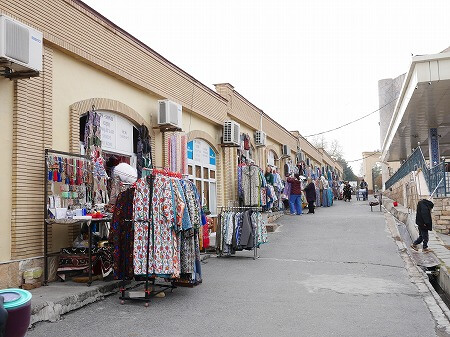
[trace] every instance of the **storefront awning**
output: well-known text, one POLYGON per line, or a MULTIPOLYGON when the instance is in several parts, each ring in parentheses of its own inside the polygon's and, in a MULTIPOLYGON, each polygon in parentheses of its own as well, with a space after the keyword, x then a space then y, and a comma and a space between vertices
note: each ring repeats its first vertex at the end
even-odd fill
POLYGON ((434 55, 418 56, 414 57, 397 102, 382 149, 382 161, 397 161, 405 159, 411 154, 412 150, 420 144, 426 157, 428 156, 428 136, 429 128, 438 128, 441 156, 450 156, 450 52, 434 55))

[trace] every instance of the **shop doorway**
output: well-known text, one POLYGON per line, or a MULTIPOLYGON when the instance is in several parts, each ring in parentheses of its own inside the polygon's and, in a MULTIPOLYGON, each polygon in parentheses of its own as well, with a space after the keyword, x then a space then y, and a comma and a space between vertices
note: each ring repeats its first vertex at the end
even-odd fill
MULTIPOLYGON (((101 142, 102 154, 105 164, 106 173, 111 177, 113 168, 121 163, 127 163, 136 169, 137 161, 137 145, 139 134, 137 127, 127 119, 113 112, 104 110, 95 111, 100 114, 101 136, 101 142)), ((85 130, 87 119, 87 113, 80 116, 80 153, 85 155, 85 130)), ((111 188, 111 180, 108 180, 108 196, 111 188)))

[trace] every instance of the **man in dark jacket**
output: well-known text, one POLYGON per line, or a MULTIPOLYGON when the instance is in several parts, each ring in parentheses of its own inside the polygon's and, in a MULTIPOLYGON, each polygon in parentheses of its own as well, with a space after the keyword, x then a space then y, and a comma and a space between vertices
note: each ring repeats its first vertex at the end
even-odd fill
POLYGON ((304 189, 306 196, 306 197, 308 204, 308 210, 309 208, 308 214, 314 214, 314 203, 316 200, 316 191, 314 183, 313 183, 311 178, 308 178, 307 181, 307 185, 304 189))
POLYGON ((419 232, 419 236, 415 242, 411 244, 411 248, 418 251, 417 245, 423 242, 423 252, 429 252, 428 245, 429 236, 427 232, 432 230, 432 222, 431 211, 434 205, 431 201, 424 199, 419 201, 417 205, 416 218, 416 223, 418 226, 419 232))

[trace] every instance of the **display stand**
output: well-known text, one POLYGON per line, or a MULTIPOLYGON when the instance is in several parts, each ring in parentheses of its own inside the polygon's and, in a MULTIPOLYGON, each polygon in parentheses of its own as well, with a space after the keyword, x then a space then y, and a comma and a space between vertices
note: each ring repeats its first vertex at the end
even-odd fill
MULTIPOLYGON (((83 159, 89 161, 88 157, 82 155, 48 149, 45 149, 44 160, 45 164, 44 173, 44 236, 44 280, 43 284, 46 285, 48 284, 48 257, 56 255, 60 253, 48 253, 48 225, 55 224, 59 224, 70 225, 88 223, 91 219, 48 219, 48 209, 47 205, 48 199, 48 171, 49 169, 47 160, 49 155, 59 155, 78 158, 83 159)), ((89 252, 90 262, 89 267, 91 272, 91 247, 89 247, 89 252)), ((90 284, 92 281, 92 276, 90 272, 90 284)), ((89 229, 89 236, 90 234, 90 226, 89 229)))
MULTIPOLYGON (((257 212, 261 212, 263 208, 259 207, 233 207, 219 206, 218 208, 221 210, 219 216, 219 228, 221 235, 220 234, 221 242, 219 243, 219 248, 217 254, 218 254, 218 257, 231 256, 233 255, 223 255, 223 251, 220 247, 223 247, 224 243, 224 241, 222 223, 221 218, 222 220, 222 212, 231 211, 245 211, 249 210, 257 212)), ((259 258, 258 253, 258 231, 256 228, 254 238, 253 256, 253 260, 255 260, 259 258)))

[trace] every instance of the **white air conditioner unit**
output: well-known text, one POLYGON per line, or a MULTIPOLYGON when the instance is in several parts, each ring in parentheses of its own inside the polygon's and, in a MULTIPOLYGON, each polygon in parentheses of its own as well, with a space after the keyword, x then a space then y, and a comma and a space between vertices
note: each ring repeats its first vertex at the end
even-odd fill
POLYGON ((266 144, 266 136, 265 132, 261 131, 256 131, 255 134, 255 145, 258 146, 265 146, 266 144))
POLYGON ((10 68, 16 72, 29 72, 31 71, 38 72, 42 71, 43 34, 36 30, 4 15, 0 15, 0 67, 10 68))
POLYGON ((298 152, 297 153, 297 157, 296 155, 297 159, 297 163, 298 162, 304 161, 304 156, 302 152, 300 151, 298 152))
POLYGON ((289 158, 290 154, 290 149, 288 145, 282 145, 282 156, 288 156, 289 158))
POLYGON ((229 120, 231 121, 226 121, 224 122, 223 131, 223 141, 222 139, 223 144, 234 145, 239 146, 240 144, 240 125, 234 121, 229 120))
POLYGON ((163 126, 171 126, 178 129, 182 129, 182 107, 181 105, 169 100, 158 100, 158 125, 163 126))

